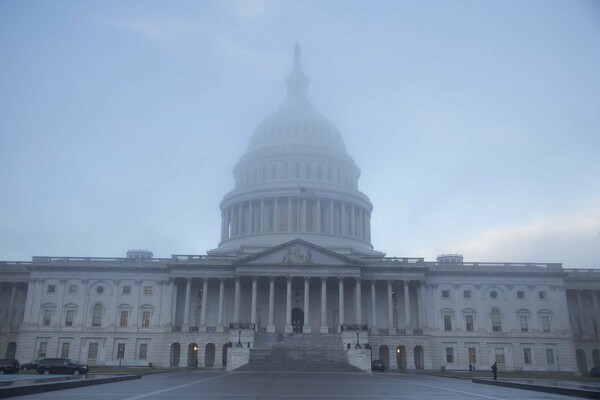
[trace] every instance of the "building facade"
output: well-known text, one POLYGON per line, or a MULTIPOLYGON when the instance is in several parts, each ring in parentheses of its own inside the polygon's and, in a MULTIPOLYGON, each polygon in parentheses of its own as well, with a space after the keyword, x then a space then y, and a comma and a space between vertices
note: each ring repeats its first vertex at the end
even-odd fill
POLYGON ((468 263, 458 254, 441 255, 435 262, 417 258, 386 257, 371 244, 371 201, 357 188, 361 171, 347 152, 342 137, 333 124, 314 109, 307 97, 308 80, 300 67, 300 49, 296 46, 294 69, 286 81, 288 92, 284 104, 256 128, 247 151, 234 168, 235 187, 220 202, 222 220, 219 246, 203 255, 174 255, 170 258, 154 258, 150 251, 132 250, 123 258, 59 257, 33 257, 31 262, 0 262, 0 355, 25 361, 47 357, 70 357, 93 365, 186 366, 224 367, 233 342, 252 350, 261 337, 271 334, 336 336, 343 350, 358 343, 369 348, 373 358, 382 358, 392 369, 447 369, 488 368, 495 361, 506 370, 585 372, 600 365, 600 313, 598 307, 600 272, 593 270, 566 270, 559 264, 468 263))

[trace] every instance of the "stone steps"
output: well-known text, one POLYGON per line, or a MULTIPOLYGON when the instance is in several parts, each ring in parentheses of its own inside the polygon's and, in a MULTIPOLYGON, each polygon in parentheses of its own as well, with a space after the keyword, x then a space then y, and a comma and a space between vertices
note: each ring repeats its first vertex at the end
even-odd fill
POLYGON ((266 362, 252 361, 247 364, 237 369, 236 371, 268 372, 291 372, 298 373, 305 372, 309 373, 338 372, 364 372, 346 362, 342 363, 309 363, 305 362, 301 363, 274 363, 266 362))

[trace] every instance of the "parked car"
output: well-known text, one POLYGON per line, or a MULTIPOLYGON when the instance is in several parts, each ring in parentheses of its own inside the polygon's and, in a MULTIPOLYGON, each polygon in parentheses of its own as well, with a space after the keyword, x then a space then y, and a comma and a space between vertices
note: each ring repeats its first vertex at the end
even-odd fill
POLYGON ((386 368, 384 361, 379 359, 377 359, 372 361, 371 368, 372 371, 377 371, 385 372, 386 368))
POLYGON ((64 358, 45 358, 47 359, 40 360, 36 371, 40 374, 86 374, 89 372, 89 368, 86 364, 81 364, 73 360, 64 358))
POLYGON ((600 368, 594 367, 590 369, 590 376, 595 377, 600 377, 600 368))
POLYGON ((34 360, 28 363, 21 364, 21 369, 24 370, 33 370, 37 369, 39 361, 38 360, 34 360))
POLYGON ((0 374, 11 373, 16 373, 19 371, 20 367, 18 360, 14 359, 0 359, 0 374))

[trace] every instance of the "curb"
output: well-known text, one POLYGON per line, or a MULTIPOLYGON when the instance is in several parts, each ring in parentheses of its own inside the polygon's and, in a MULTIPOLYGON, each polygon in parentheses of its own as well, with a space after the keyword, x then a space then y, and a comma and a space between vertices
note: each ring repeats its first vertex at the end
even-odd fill
POLYGON ((600 391, 565 387, 549 386, 530 384, 495 380, 479 379, 473 379, 472 382, 474 383, 505 387, 516 388, 526 390, 549 393, 595 399, 600 399, 600 391))

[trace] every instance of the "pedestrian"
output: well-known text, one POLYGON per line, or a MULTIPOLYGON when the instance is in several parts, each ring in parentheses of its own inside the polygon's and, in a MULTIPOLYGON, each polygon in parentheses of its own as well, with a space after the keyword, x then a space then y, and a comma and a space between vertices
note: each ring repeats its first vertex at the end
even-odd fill
POLYGON ((198 368, 198 359, 196 359, 195 362, 194 367, 197 368, 198 368))
POLYGON ((493 373, 493 379, 496 380, 497 380, 497 362, 493 362, 495 363, 491 366, 491 369, 493 373))
POLYGON ((470 362, 469 367, 469 371, 472 372, 473 370, 473 366, 470 362))

